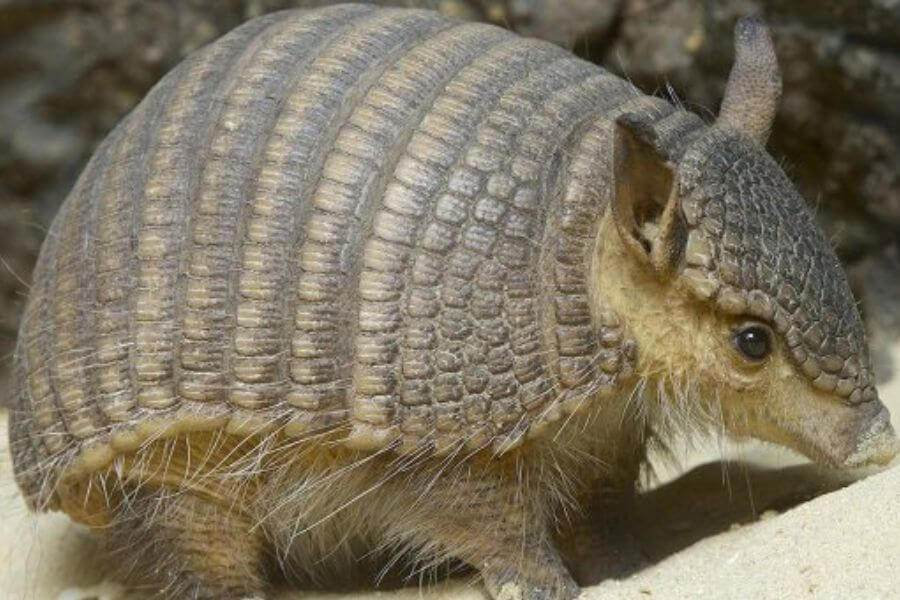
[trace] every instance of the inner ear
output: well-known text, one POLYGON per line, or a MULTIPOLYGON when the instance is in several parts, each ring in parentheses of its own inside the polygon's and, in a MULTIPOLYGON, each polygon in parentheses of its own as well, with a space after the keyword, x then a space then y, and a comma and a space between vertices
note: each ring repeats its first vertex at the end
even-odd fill
POLYGON ((687 236, 687 231, 679 210, 674 168, 657 150, 654 143, 656 134, 643 123, 638 115, 625 115, 616 121, 614 136, 614 170, 615 186, 612 211, 617 230, 625 243, 641 261, 651 266, 659 275, 667 275, 674 271, 680 262, 687 236))

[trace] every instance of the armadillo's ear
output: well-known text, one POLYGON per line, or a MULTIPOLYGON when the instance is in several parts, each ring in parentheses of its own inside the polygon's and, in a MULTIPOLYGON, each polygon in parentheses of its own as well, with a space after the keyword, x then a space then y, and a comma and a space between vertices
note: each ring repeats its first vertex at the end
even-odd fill
POLYGON ((654 133, 642 125, 638 116, 625 115, 616 121, 614 136, 614 167, 615 187, 612 202, 612 213, 616 228, 623 241, 636 257, 662 276, 668 276, 676 269, 681 260, 687 236, 686 226, 681 215, 673 166, 660 155, 653 144, 654 133))
POLYGON ((782 80, 772 39, 768 29, 758 17, 747 17, 738 21, 735 27, 735 60, 728 81, 717 122, 741 130, 761 145, 765 145, 776 114, 782 90, 782 80))

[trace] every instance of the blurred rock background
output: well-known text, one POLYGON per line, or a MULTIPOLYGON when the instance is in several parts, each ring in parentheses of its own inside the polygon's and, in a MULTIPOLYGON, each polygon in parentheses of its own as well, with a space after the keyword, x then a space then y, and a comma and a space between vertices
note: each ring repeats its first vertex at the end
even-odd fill
MULTIPOLYGON (((379 4, 426 7, 464 18, 491 21, 529 35, 548 39, 631 79, 644 90, 672 98, 712 120, 732 61, 732 26, 739 15, 762 14, 772 29, 783 71, 785 95, 769 146, 820 216, 851 272, 872 330, 876 354, 900 332, 900 0, 421 0, 378 0, 379 4)), ((162 75, 189 52, 252 17, 278 9, 327 5, 329 0, 0 0, 0 358, 0 389, 6 389, 7 369, 32 264, 48 224, 98 142, 162 75)), ((885 378, 891 367, 886 359, 878 359, 877 366, 885 378)))

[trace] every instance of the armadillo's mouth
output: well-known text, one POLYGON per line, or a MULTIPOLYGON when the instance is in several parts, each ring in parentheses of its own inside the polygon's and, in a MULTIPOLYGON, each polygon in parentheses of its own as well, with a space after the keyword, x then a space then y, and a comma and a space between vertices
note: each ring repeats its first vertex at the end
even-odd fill
POLYGON ((877 400, 864 403, 877 409, 875 416, 866 420, 865 426, 858 431, 856 438, 856 448, 847 455, 839 466, 846 467, 856 467, 870 465, 887 465, 900 451, 900 443, 891 424, 889 412, 879 401, 877 400))

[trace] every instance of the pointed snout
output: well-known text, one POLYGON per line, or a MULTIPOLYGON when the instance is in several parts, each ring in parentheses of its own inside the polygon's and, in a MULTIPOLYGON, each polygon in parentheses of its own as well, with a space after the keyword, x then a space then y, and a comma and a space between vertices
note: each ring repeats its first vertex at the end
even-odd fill
POLYGON ((750 434, 758 438, 790 447, 820 464, 837 468, 853 468, 875 465, 887 465, 900 451, 900 442, 891 424, 889 411, 877 397, 867 401, 853 404, 840 397, 817 390, 800 378, 793 377, 782 381, 780 393, 771 397, 769 402, 763 403, 752 422, 750 434))
POLYGON ((798 449, 817 462, 839 468, 853 468, 875 465, 887 465, 900 451, 900 443, 892 426, 888 409, 877 399, 854 405, 850 405, 832 400, 823 402, 820 398, 815 409, 807 418, 800 419, 796 430, 798 449))

